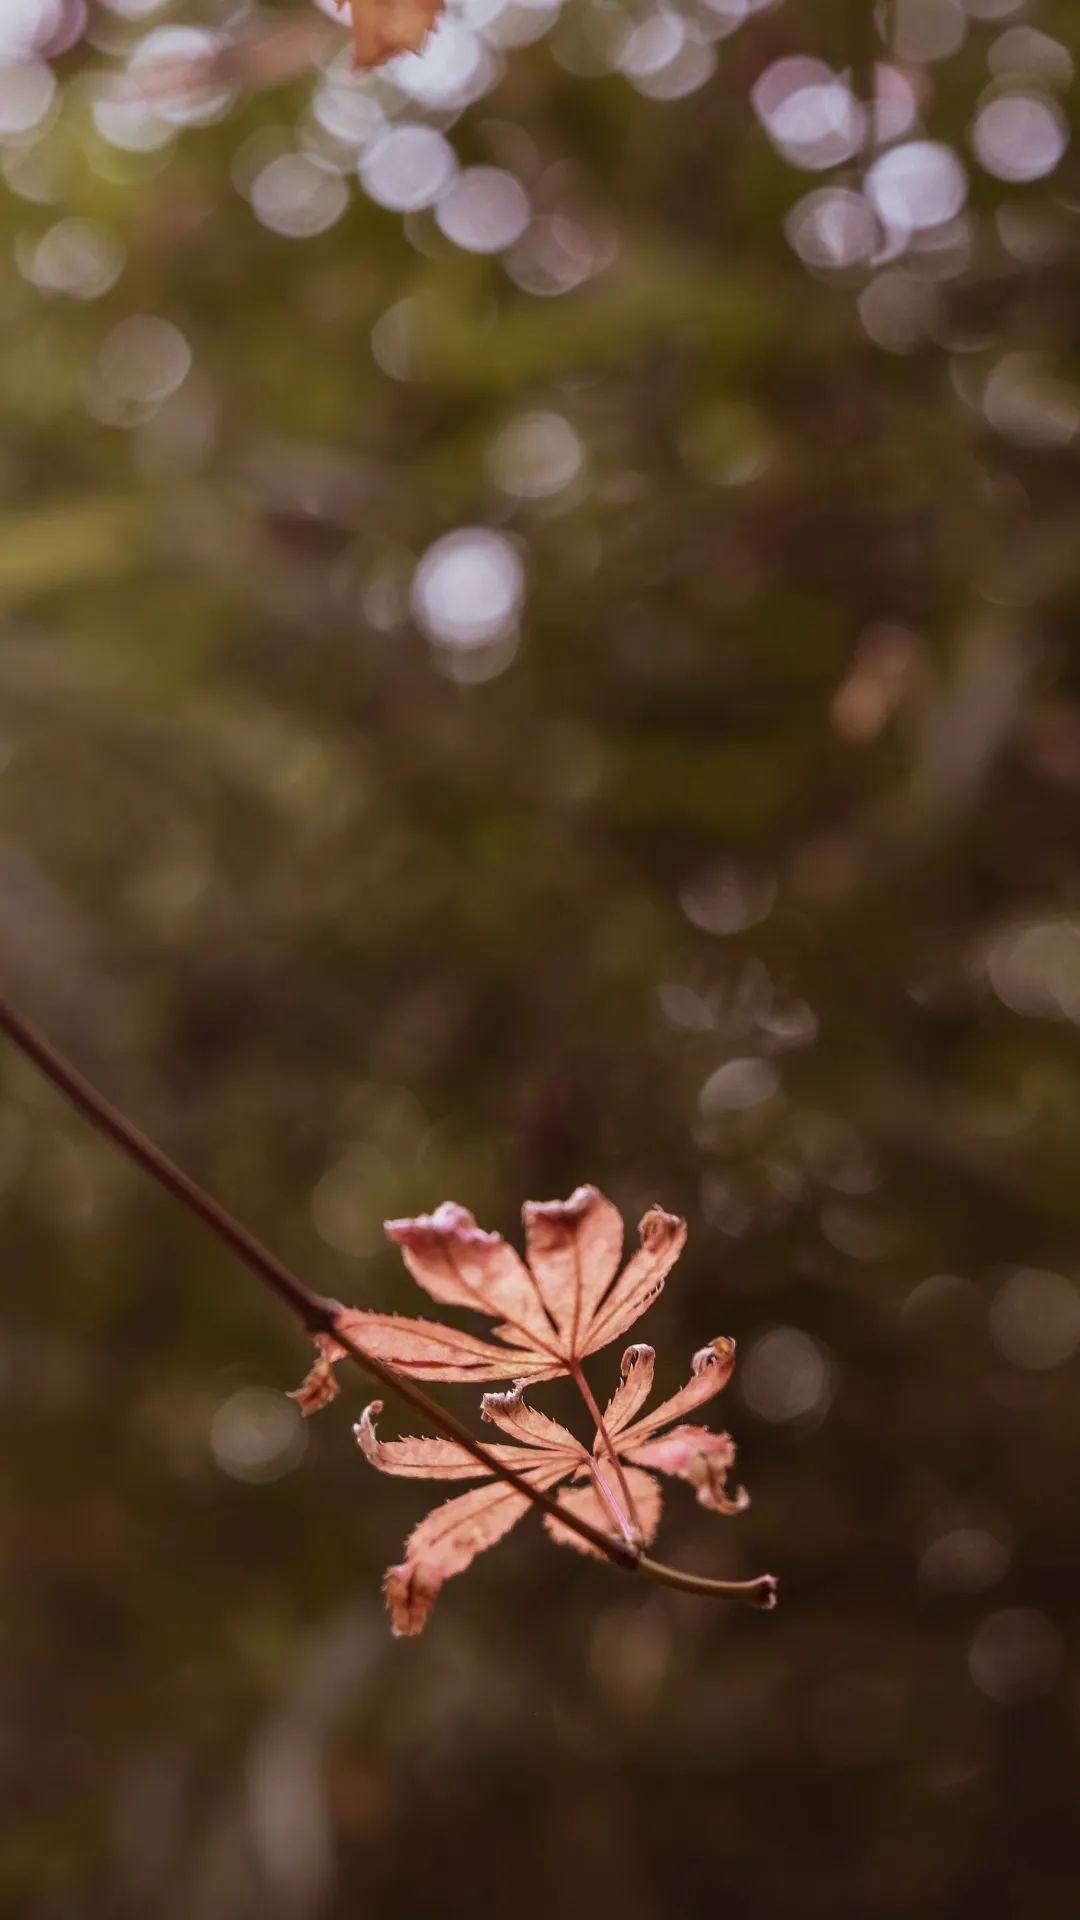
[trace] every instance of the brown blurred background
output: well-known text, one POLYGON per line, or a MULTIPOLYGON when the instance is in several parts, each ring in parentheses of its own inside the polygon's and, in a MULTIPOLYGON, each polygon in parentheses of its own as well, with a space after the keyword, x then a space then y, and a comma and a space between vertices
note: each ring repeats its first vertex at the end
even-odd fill
POLYGON ((670 1489, 662 1555, 713 1575, 780 1574, 783 1606, 763 1617, 648 1588, 551 1548, 533 1519, 446 1591, 422 1641, 391 1640, 378 1585, 430 1491, 371 1475, 350 1438, 364 1385, 306 1429, 285 1397, 308 1356, 271 1301, 9 1054, 1 1060, 3 1512, 0 1911, 23 1920, 442 1920, 504 1904, 523 1920, 1073 1917, 1080 1892, 1075 1825, 1080 1146, 1080 182, 1075 141, 1080 24, 1071 0, 464 0, 420 59, 352 77, 344 28, 314 7, 174 0, 6 0, 0 20, 0 965, 12 996, 149 1130, 315 1284, 348 1301, 416 1312, 419 1302, 379 1224, 454 1197, 509 1234, 521 1203, 597 1181, 633 1222, 652 1200, 689 1217, 689 1251, 639 1335, 657 1345, 665 1387, 709 1336, 735 1335, 741 1364, 722 1405, 754 1506, 725 1522, 670 1489))

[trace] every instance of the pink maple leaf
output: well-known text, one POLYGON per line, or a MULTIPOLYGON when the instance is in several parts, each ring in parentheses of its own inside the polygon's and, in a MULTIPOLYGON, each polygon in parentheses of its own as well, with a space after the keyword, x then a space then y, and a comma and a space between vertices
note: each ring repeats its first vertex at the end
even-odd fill
MULTIPOLYGON (((507 1392, 484 1395, 482 1413, 517 1443, 487 1448, 494 1460, 515 1468, 530 1485, 547 1492, 567 1481, 558 1503, 603 1532, 641 1547, 651 1543, 659 1524, 663 1496, 651 1468, 690 1482, 703 1506, 725 1514, 739 1513, 749 1502, 743 1490, 729 1497, 725 1480, 735 1458, 731 1437, 698 1425, 674 1424, 720 1391, 734 1368, 734 1343, 720 1337, 694 1355, 690 1379, 676 1394, 639 1418, 653 1382, 654 1350, 646 1345, 630 1346, 623 1355, 620 1383, 598 1425, 590 1452, 569 1430, 525 1402, 523 1379, 507 1392)), ((421 1479, 485 1479, 491 1481, 437 1507, 418 1524, 406 1543, 404 1561, 387 1571, 385 1591, 395 1635, 419 1634, 443 1583, 507 1533, 530 1506, 529 1495, 502 1481, 453 1441, 430 1437, 380 1441, 374 1425, 383 1403, 376 1401, 368 1407, 354 1431, 367 1459, 383 1473, 421 1479)), ((554 1540, 588 1554, 598 1550, 548 1514, 544 1522, 554 1540)))
MULTIPOLYGON (((449 1201, 429 1215, 386 1222, 385 1233, 399 1246, 412 1277, 441 1305, 469 1307, 495 1320, 494 1343, 434 1321, 341 1307, 336 1316, 337 1327, 396 1373, 416 1380, 457 1382, 519 1379, 534 1382, 579 1372, 581 1360, 620 1337, 656 1299, 686 1240, 685 1222, 658 1208, 650 1209, 639 1224, 640 1244, 620 1271, 624 1227, 617 1209, 592 1186, 582 1185, 565 1201, 526 1204, 523 1210, 527 1257, 524 1261, 499 1234, 482 1231, 469 1210, 449 1201)), ((338 1392, 333 1366, 345 1352, 329 1335, 316 1336, 319 1358, 294 1396, 306 1414, 325 1406, 338 1392)))

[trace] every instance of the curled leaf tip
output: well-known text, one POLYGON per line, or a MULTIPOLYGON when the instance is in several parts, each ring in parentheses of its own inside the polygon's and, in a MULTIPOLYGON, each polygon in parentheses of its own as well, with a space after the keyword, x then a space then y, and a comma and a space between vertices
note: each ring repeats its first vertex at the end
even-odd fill
POLYGON ((646 1247, 651 1248, 663 1242, 672 1235, 681 1232, 685 1226, 682 1219, 668 1213, 655 1205, 647 1211, 640 1223, 639 1230, 642 1241, 646 1247))
POLYGON ((339 1386, 334 1371, 334 1362, 342 1356, 342 1350, 330 1336, 318 1333, 315 1337, 317 1356, 300 1386, 287 1395, 296 1403, 305 1417, 311 1416, 331 1403, 339 1394, 339 1386))
POLYGON ((365 1408, 359 1420, 353 1426, 354 1437, 370 1463, 374 1465, 379 1464, 380 1445, 374 1423, 383 1410, 383 1401, 375 1400, 365 1408))
POLYGON ((457 1239, 484 1246, 496 1244, 499 1236, 480 1229, 471 1211, 455 1202, 448 1201, 440 1204, 431 1214, 393 1219, 384 1222, 384 1232, 393 1243, 410 1248, 420 1248, 435 1242, 443 1242, 457 1239))
POLYGON ((711 1511, 720 1513, 727 1517, 736 1517, 747 1510, 751 1504, 751 1498, 747 1490, 741 1485, 733 1495, 728 1495, 722 1484, 717 1486, 703 1485, 698 1488, 696 1497, 699 1504, 711 1511))
POLYGON ((414 1637, 422 1632, 441 1585, 441 1580, 425 1576, 424 1571, 408 1561, 388 1568, 383 1585, 384 1597, 391 1616, 391 1629, 394 1637, 414 1637))
POLYGON ((568 1199, 539 1202, 529 1201, 524 1204, 522 1214, 526 1224, 545 1221, 555 1224, 577 1220, 602 1198, 597 1188, 590 1184, 582 1184, 575 1189, 568 1199))
POLYGON ((507 1390, 500 1392, 490 1392, 483 1394, 481 1402, 481 1418, 488 1422, 496 1421, 500 1413, 505 1414, 512 1413, 520 1406, 526 1384, 526 1380, 518 1380, 507 1390))
POLYGON ((628 1347, 621 1356, 620 1369, 622 1380, 626 1381, 634 1370, 641 1365, 651 1366, 655 1361, 655 1349, 644 1343, 637 1343, 628 1347))
POLYGON ((720 1335, 693 1355, 691 1365, 692 1375, 696 1377, 711 1367, 719 1365, 725 1369, 725 1378, 729 1377, 734 1367, 736 1355, 736 1346, 734 1340, 720 1335))

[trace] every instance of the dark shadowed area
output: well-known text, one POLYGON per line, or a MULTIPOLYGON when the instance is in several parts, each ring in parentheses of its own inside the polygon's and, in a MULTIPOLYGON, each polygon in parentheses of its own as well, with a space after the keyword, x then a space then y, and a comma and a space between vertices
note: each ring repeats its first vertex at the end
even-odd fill
MULTIPOLYGON (((236 1262, 98 1139, 9 1048, 0 1058, 1 1913, 25 1920, 453 1920, 505 1908, 519 1920, 953 1920, 960 1915, 1072 1920, 1078 1910, 1077 1454, 1080 1447, 1080 238, 1076 0, 460 0, 422 56, 354 76, 345 21, 300 0, 2 0, 0 19, 0 968, 5 991, 119 1103, 316 1287, 357 1306, 429 1312, 380 1223, 455 1199, 514 1239, 521 1206, 595 1181, 634 1228, 653 1202, 688 1219, 688 1250, 634 1338, 653 1342, 665 1393, 715 1334, 738 1340, 736 1377, 705 1415, 734 1434, 751 1510, 727 1519, 668 1484, 660 1557, 714 1577, 780 1576, 782 1605, 768 1616, 669 1591, 552 1546, 534 1516, 445 1589, 422 1639, 391 1638, 379 1581, 441 1489, 373 1474, 350 1433, 371 1391, 343 1370, 343 1398, 307 1424, 289 1400, 310 1348, 236 1262)), ((589 1437, 563 1382, 531 1396, 589 1437)), ((479 1428, 478 1389, 445 1386, 445 1401, 479 1428)), ((589 1364, 598 1395, 615 1384, 618 1347, 589 1364)), ((415 1417, 388 1399, 381 1433, 415 1432, 415 1417)))

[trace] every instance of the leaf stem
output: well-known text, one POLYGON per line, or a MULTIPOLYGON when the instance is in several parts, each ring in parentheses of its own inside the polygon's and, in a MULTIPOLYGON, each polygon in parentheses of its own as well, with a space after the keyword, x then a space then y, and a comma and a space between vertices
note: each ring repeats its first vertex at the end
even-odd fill
POLYGON ((629 1545, 636 1550, 637 1544, 630 1521, 604 1479, 596 1459, 590 1455, 588 1462, 588 1466, 599 1495, 618 1525, 620 1532, 629 1545))
POLYGON ((623 1466, 607 1432, 605 1424, 597 1402, 589 1386, 580 1363, 575 1362, 572 1368, 572 1377, 596 1426, 597 1433, 610 1458, 629 1518, 640 1533, 640 1521, 623 1466))
POLYGON ((765 1574, 747 1581, 724 1581, 691 1574, 652 1560, 644 1555, 639 1555, 637 1571, 662 1584, 691 1593, 740 1601, 760 1610, 772 1610, 778 1602, 778 1582, 773 1574, 765 1574))

